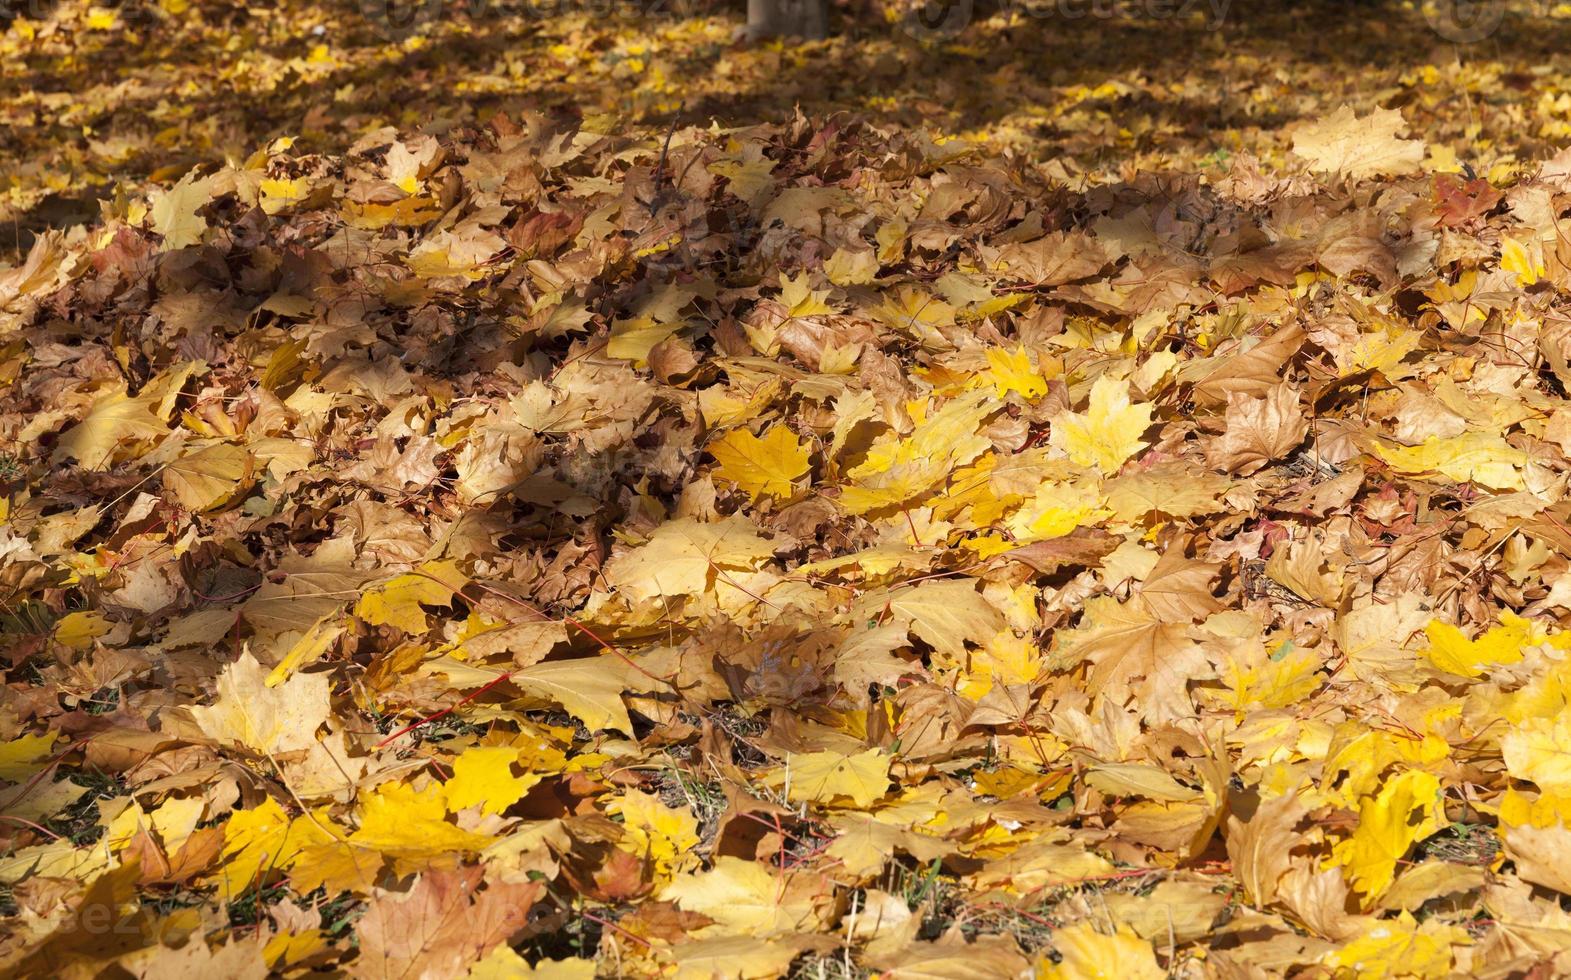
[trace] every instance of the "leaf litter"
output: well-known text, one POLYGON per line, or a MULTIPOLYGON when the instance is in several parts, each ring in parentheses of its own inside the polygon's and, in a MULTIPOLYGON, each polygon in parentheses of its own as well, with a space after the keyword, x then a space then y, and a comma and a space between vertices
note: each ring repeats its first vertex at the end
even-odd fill
MULTIPOLYGON (((1321 10, 1262 15, 1256 51, 1218 51, 1213 33, 1168 67, 1123 68, 1110 40, 1036 81, 1020 74, 1021 53, 851 34, 816 46, 732 45, 733 14, 710 10, 653 22, 494 18, 462 44, 462 17, 395 41, 355 32, 334 6, 250 13, 166 4, 152 21, 70 3, 4 34, 40 78, 79 61, 87 95, 7 83, 18 256, 0 275, 3 472, 0 566, 8 697, 0 713, 0 866, 8 975, 833 976, 1411 976, 1556 974, 1571 947, 1571 723, 1566 720, 1571 337, 1559 290, 1571 284, 1571 185, 1555 57, 1529 70, 1528 22, 1508 19, 1500 48, 1340 76, 1332 64, 1270 74, 1275 27, 1350 29, 1321 10), (137 110, 169 64, 123 50, 150 37, 204 51, 239 29, 281 42, 213 52, 225 93, 257 96, 260 112, 167 119, 192 93, 137 110), (878 62, 888 97, 803 82, 850 51, 878 62), (1254 85, 1246 101, 1206 114, 1201 94, 1218 75, 1254 85), (980 66, 1025 88, 962 92, 954 80, 980 66), (305 81, 341 83, 331 107, 305 81)), ((979 20, 974 32, 1052 49, 1014 11, 979 20)), ((1393 42, 1377 25, 1358 51, 1393 42)), ((1104 29, 1139 42, 1136 20, 1104 29)))

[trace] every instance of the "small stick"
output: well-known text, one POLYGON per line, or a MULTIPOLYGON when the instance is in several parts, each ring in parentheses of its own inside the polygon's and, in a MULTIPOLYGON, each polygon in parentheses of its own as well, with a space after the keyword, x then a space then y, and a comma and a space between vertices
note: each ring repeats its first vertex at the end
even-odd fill
POLYGON ((681 114, 685 107, 685 101, 680 103, 676 112, 674 113, 663 144, 661 154, 654 172, 654 192, 650 204, 650 213, 651 217, 655 216, 658 212, 661 196, 661 183, 665 173, 670 143, 681 114))

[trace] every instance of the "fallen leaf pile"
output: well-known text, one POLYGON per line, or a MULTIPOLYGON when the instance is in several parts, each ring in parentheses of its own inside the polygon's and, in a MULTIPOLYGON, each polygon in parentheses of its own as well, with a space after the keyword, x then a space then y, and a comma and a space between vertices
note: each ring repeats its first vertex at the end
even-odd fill
MULTIPOLYGON (((344 140, 273 135, 218 159, 164 151, 161 167, 122 174, 91 222, 44 227, 0 279, 0 626, 7 695, 0 704, 0 967, 8 976, 745 977, 1558 976, 1571 963, 1571 498, 1571 159, 1544 129, 1484 150, 1482 177, 1457 159, 1469 109, 1416 79, 1406 100, 1387 91, 1272 124, 1265 94, 1246 149, 1159 171, 1020 152, 1007 131, 968 140, 854 113, 783 113, 775 123, 623 125, 557 103, 477 118, 375 120, 344 140)), ((116 27, 115 11, 67 6, 34 35, 55 44, 116 27)), ((13 174, 15 208, 94 185, 81 155, 55 191, 13 174)), ((1083 149, 1125 138, 1062 106, 1052 115, 1083 149)), ((1513 120, 1571 111, 1546 93, 1488 107, 1513 120)), ((218 6, 139 31, 219 30, 218 6)), ((123 125, 142 91, 133 71, 105 125, 123 125)), ((824 47, 766 46, 736 58, 813 56, 824 47)), ((335 58, 328 43, 275 82, 335 58)), ((257 44, 245 85, 271 64, 257 44)), ((29 130, 33 148, 76 139, 29 130)))

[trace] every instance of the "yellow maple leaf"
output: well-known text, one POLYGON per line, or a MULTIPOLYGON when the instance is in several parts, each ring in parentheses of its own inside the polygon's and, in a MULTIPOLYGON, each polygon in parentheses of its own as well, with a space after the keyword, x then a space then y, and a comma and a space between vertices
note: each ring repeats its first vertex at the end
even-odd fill
POLYGON ((446 605, 451 602, 454 592, 465 584, 466 580, 453 561, 427 562, 417 571, 395 577, 366 590, 356 604, 355 615, 365 622, 374 625, 391 625, 410 633, 423 633, 428 627, 428 617, 421 605, 446 605))
POLYGON ((1324 963, 1339 977, 1349 977, 1355 980, 1385 980, 1389 978, 1411 978, 1426 980, 1450 975, 1454 961, 1453 946, 1470 944, 1471 940, 1463 929, 1432 919, 1420 925, 1404 910, 1396 918, 1372 922, 1363 934, 1325 956, 1324 963))
POLYGON ((956 311, 951 305, 913 286, 902 286, 892 295, 885 294, 879 306, 869 311, 873 317, 891 328, 909 334, 931 350, 950 350, 954 345, 940 332, 939 328, 954 325, 956 311))
POLYGON ((362 795, 359 813, 359 827, 349 838, 350 843, 389 855, 418 861, 438 858, 453 853, 480 851, 493 842, 493 837, 466 831, 447 821, 447 812, 442 785, 434 783, 418 791, 406 784, 391 782, 382 784, 374 793, 362 795))
POLYGON ((668 881, 676 874, 697 865, 697 857, 694 850, 700 842, 697 820, 689 810, 667 807, 653 795, 629 788, 607 804, 607 813, 621 816, 625 835, 617 846, 637 856, 647 857, 652 865, 657 883, 668 881))
MULTIPOLYGON (((384 855, 378 851, 352 845, 340 837, 314 843, 300 850, 293 860, 290 871, 290 885, 308 892, 324 887, 330 895, 346 891, 367 894, 377 881, 385 863, 384 855)), ((323 821, 334 832, 342 832, 323 821)))
POLYGON ((1328 790, 1330 797, 1350 808, 1357 808, 1365 798, 1371 797, 1389 782, 1383 774, 1394 765, 1407 769, 1433 768, 1450 756, 1450 745, 1444 738, 1430 733, 1419 739, 1377 728, 1364 731, 1347 741, 1339 743, 1325 761, 1322 786, 1328 790))
POLYGON ((980 644, 993 638, 1005 625, 1004 615, 968 581, 943 581, 929 580, 912 587, 871 590, 863 593, 851 607, 852 622, 883 621, 905 627, 940 653, 955 658, 964 655, 967 641, 980 644))
POLYGON ((1547 271, 1545 265, 1535 258, 1526 246, 1512 237, 1507 236, 1502 238, 1500 268, 1514 276, 1518 285, 1524 287, 1535 285, 1547 271))
POLYGON ((225 825, 224 865, 217 874, 220 894, 231 899, 239 896, 262 874, 286 872, 301 852, 310 846, 334 842, 335 838, 322 829, 328 825, 319 815, 317 821, 305 816, 291 819, 277 802, 270 797, 251 810, 235 810, 225 825))
POLYGON ((163 237, 163 250, 177 250, 199 243, 208 227, 206 220, 195 212, 209 202, 212 193, 210 180, 199 178, 193 170, 188 173, 170 190, 159 195, 150 208, 153 230, 163 237))
POLYGON ((589 959, 573 958, 561 960, 541 959, 532 965, 504 942, 475 963, 470 969, 465 980, 595 980, 595 962, 589 959))
POLYGON ((263 755, 308 750, 317 745, 315 731, 328 720, 330 682, 325 674, 295 674, 285 682, 272 687, 266 685, 267 673, 247 649, 223 671, 217 682, 218 699, 210 706, 193 707, 189 710, 202 730, 217 741, 241 745, 263 755))
POLYGON ((1562 710, 1551 717, 1526 719, 1503 736, 1501 746, 1508 772, 1515 778, 1533 781, 1546 793, 1562 796, 1571 796, 1571 716, 1562 710))
POLYGON ((54 463, 66 458, 75 458, 86 470, 108 469, 124 442, 151 443, 170 435, 167 423, 179 391, 199 366, 192 362, 183 362, 168 369, 146 385, 137 396, 131 397, 123 386, 107 392, 96 400, 82 421, 61 434, 52 457, 54 463))
POLYGON ((720 521, 702 523, 690 517, 665 522, 658 527, 644 544, 621 552, 606 563, 604 574, 610 584, 635 600, 703 593, 712 587, 721 572, 750 571, 756 569, 774 554, 774 546, 758 533, 758 528, 743 516, 732 516, 720 521))
POLYGON ((786 307, 788 316, 795 318, 829 314, 835 311, 822 301, 829 295, 830 290, 811 290, 808 274, 804 270, 794 278, 788 278, 783 272, 779 276, 781 290, 780 302, 786 307))
POLYGON ((159 439, 168 434, 167 423, 155 413, 145 395, 133 398, 121 390, 111 392, 96 401, 84 420, 61 435, 55 454, 55 460, 73 456, 88 470, 108 469, 111 457, 121 442, 132 439, 149 440, 159 439))
POLYGON ((1509 788, 1499 801, 1499 818, 1501 827, 1506 828, 1528 827, 1547 828, 1560 824, 1571 826, 1571 796, 1560 796, 1542 792, 1532 796, 1509 788))
POLYGON ((506 241, 496 234, 471 228, 461 231, 456 229, 426 238, 406 256, 405 263, 416 275, 426 279, 453 276, 474 280, 486 276, 486 264, 506 246, 506 241))
POLYGON ((775 181, 771 175, 776 163, 761 155, 761 150, 756 145, 741 147, 741 156, 710 163, 707 168, 710 172, 727 179, 730 183, 730 191, 741 199, 752 203, 774 187, 775 181))
POLYGON ((110 850, 119 851, 128 846, 137 834, 145 831, 155 835, 168 854, 175 854, 196 828, 206 807, 204 800, 171 798, 150 813, 146 812, 134 801, 109 823, 101 840, 110 850))
POLYGON ((713 869, 677 877, 660 892, 660 899, 674 902, 685 911, 696 912, 713 919, 716 924, 696 931, 694 935, 740 935, 762 937, 815 929, 820 919, 817 883, 811 875, 780 876, 759 862, 728 856, 715 858, 713 869))
MULTIPOLYGON (((321 928, 304 928, 297 932, 285 931, 277 932, 266 942, 262 952, 262 961, 277 972, 294 972, 292 968, 298 966, 306 969, 309 960, 322 958, 331 951, 331 939, 321 928)), ((161 6, 170 7, 170 0, 163 0, 161 6)))
POLYGON ((266 178, 261 181, 258 187, 260 194, 259 204, 265 214, 272 215, 279 214, 294 208, 312 196, 315 189, 314 182, 309 178, 266 178))
POLYGON ((876 253, 871 249, 848 250, 844 248, 839 248, 824 262, 824 272, 831 282, 839 286, 866 285, 873 282, 879 270, 879 262, 876 253))
POLYGON ((609 356, 632 361, 637 366, 644 366, 653 348, 673 336, 686 325, 681 319, 661 321, 651 316, 643 315, 613 321, 610 336, 606 350, 609 356))
POLYGON ((1438 776, 1418 770, 1409 770, 1385 782, 1378 793, 1360 800, 1359 823, 1352 836, 1335 844, 1332 861, 1343 866, 1345 875, 1354 889, 1370 900, 1377 898, 1393 883, 1396 868, 1413 844, 1439 830, 1438 808, 1440 785, 1438 776))
POLYGON ((92 610, 81 610, 64 615, 54 625, 54 640, 72 649, 81 650, 90 648, 95 638, 108 634, 113 626, 103 614, 92 610))
POLYGON ((329 616, 319 620, 294 643, 282 659, 267 676, 265 685, 271 688, 283 683, 296 671, 320 659, 346 630, 343 624, 329 621, 337 617, 329 616))
POLYGON ((983 390, 965 392, 943 404, 940 408, 921 420, 907 439, 890 432, 874 441, 864 460, 845 474, 854 484, 843 488, 839 503, 848 513, 859 514, 903 503, 933 488, 959 466, 971 463, 991 446, 990 440, 978 431, 986 418, 1000 407, 983 390))
POLYGON ((1501 617, 1501 624, 1474 640, 1470 640, 1456 627, 1438 620, 1432 621, 1424 628, 1430 646, 1422 652, 1441 670, 1463 677, 1478 677, 1483 675, 1488 667, 1517 663, 1522 659, 1524 647, 1541 642, 1545 639, 1544 631, 1534 623, 1506 612, 1501 617))
POLYGON ((1116 473, 1124 463, 1147 445, 1140 437, 1151 424, 1153 406, 1148 403, 1131 403, 1129 381, 1104 375, 1097 378, 1092 387, 1087 413, 1063 412, 1052 421, 1050 442, 1066 452, 1075 463, 1085 466, 1094 466, 1106 475, 1116 473))
POLYGON ((990 346, 986 351, 989 369, 980 376, 991 383, 998 397, 1005 397, 1010 391, 1017 392, 1028 401, 1035 401, 1048 392, 1048 379, 1039 371, 1032 367, 1030 356, 1022 346, 1010 351, 990 346))
POLYGON ((1293 152, 1309 161, 1312 170, 1325 173, 1340 173, 1356 179, 1380 175, 1399 175, 1412 172, 1421 166, 1425 153, 1424 141, 1398 138, 1408 126, 1398 110, 1376 108, 1369 116, 1359 118, 1352 107, 1344 105, 1326 118, 1300 126, 1294 137, 1293 152))
POLYGON ((810 467, 810 452, 783 423, 769 427, 761 438, 744 429, 732 430, 708 448, 719 464, 716 475, 735 484, 755 501, 764 496, 783 498, 793 495, 792 482, 806 473, 810 467))
POLYGON ((1339 375, 1345 377, 1364 371, 1379 371, 1392 374, 1401 362, 1419 346, 1424 336, 1422 331, 1410 330, 1397 323, 1386 323, 1372 332, 1360 334, 1357 340, 1347 347, 1331 352, 1337 364, 1339 375))
POLYGON ((51 732, 43 735, 25 735, 7 742, 0 742, 0 779, 16 782, 26 780, 42 769, 57 735, 51 732))
POLYGON ((1506 442, 1502 436, 1476 432, 1469 432, 1453 437, 1429 436, 1421 445, 1390 447, 1377 444, 1376 451, 1396 471, 1412 474, 1436 472, 1456 482, 1470 482, 1495 490, 1524 490, 1525 484, 1521 470, 1528 462, 1527 454, 1506 442))
POLYGON ((1279 708, 1293 704, 1314 692, 1323 683, 1319 672, 1324 663, 1312 650, 1296 648, 1290 640, 1268 654, 1260 644, 1230 653, 1220 667, 1220 678, 1229 690, 1222 698, 1223 702, 1239 711, 1254 707, 1279 708))
POLYGON ((632 736, 633 726, 621 696, 627 680, 625 665, 620 659, 607 656, 540 663, 513 673, 512 682, 526 692, 556 702, 591 730, 614 729, 632 736))
POLYGON ((1157 962, 1153 946, 1126 924, 1120 923, 1112 934, 1100 933, 1092 922, 1081 922, 1056 931, 1052 935, 1052 942, 1061 959, 1055 964, 1044 960, 1037 975, 1042 980, 1160 980, 1168 975, 1157 962))
POLYGON ((31 875, 46 878, 73 879, 84 884, 98 877, 109 867, 112 857, 107 848, 92 847, 79 848, 68 837, 45 844, 14 849, 10 854, 0 859, 0 884, 13 885, 31 875))
POLYGON ((943 476, 943 466, 930 463, 914 462, 900 464, 861 478, 857 484, 844 487, 838 502, 847 514, 858 515, 901 505, 928 490, 943 476))
MULTIPOLYGON (((958 675, 955 688, 957 693, 969 700, 978 701, 995 687, 1031 683, 1042 673, 1044 661, 1039 644, 1032 638, 1019 636, 1009 631, 1001 631, 979 649, 968 653, 968 667, 958 675)), ((935 661, 941 656, 935 653, 935 661)))
POLYGON ((472 805, 480 805, 482 813, 500 814, 519 799, 544 778, 543 774, 527 773, 515 776, 512 768, 519 762, 520 750, 514 746, 474 746, 467 749, 453 761, 453 776, 443 786, 444 798, 448 809, 454 813, 472 805))
POLYGON ((370 230, 379 230, 389 225, 412 227, 428 223, 441 216, 442 210, 435 200, 427 196, 418 195, 404 198, 389 204, 344 202, 343 211, 346 221, 353 227, 370 230))
POLYGON ((1009 520, 1007 526, 1019 543, 1056 538, 1070 533, 1078 527, 1094 524, 1112 515, 1112 511, 1103 507, 1104 497, 1099 487, 1080 484, 1047 482, 1042 484, 1031 499, 1025 502, 1009 520))
POLYGON ((219 443, 196 450, 168 463, 163 470, 163 482, 183 508, 195 512, 202 512, 217 508, 233 499, 240 491, 250 484, 254 461, 250 453, 233 444, 219 443))
POLYGON ((884 796, 888 788, 891 757, 880 749, 873 748, 856 754, 846 754, 831 750, 788 755, 783 775, 788 781, 785 794, 792 802, 815 802, 830 803, 846 799, 856 807, 865 809, 884 796))

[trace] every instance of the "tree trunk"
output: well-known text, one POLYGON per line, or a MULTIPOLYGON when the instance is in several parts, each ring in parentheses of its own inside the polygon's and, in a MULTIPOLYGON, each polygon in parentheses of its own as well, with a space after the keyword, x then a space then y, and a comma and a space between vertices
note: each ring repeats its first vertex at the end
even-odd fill
POLYGON ((748 14, 747 35, 750 40, 782 36, 791 36, 809 39, 823 39, 828 33, 828 0, 748 0, 748 14))

